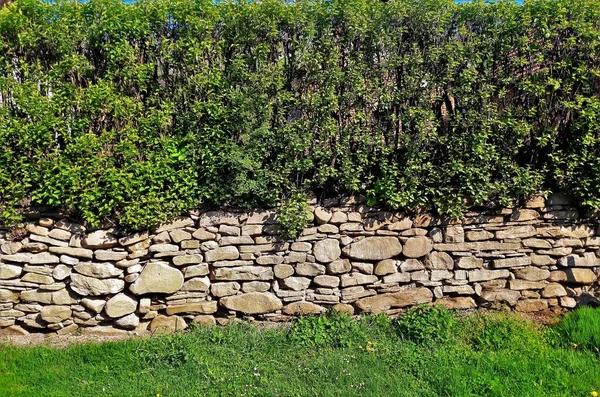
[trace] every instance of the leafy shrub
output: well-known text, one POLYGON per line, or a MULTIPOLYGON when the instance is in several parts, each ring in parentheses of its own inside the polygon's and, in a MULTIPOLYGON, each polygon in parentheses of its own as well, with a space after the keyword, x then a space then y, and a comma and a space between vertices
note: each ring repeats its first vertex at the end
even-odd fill
MULTIPOLYGON (((330 196, 348 192, 366 194, 370 205, 407 210, 425 208, 459 218, 469 204, 510 203, 538 190, 550 189, 571 191, 582 205, 600 207, 600 55, 600 0, 531 0, 521 6, 512 1, 456 3, 452 0, 321 0, 229 2, 206 0, 142 0, 126 5, 117 0, 66 1, 20 0, 0 9, 0 220, 18 222, 20 206, 29 203, 60 207, 94 226, 108 219, 133 227, 143 227, 199 205, 273 206, 296 190, 330 196)), ((287 223, 290 233, 298 229, 297 217, 287 223)))
POLYGON ((290 340, 301 345, 309 347, 318 346, 341 347, 346 347, 355 346, 365 342, 366 338, 366 333, 364 328, 360 322, 355 320, 347 314, 331 311, 324 315, 302 317, 294 321, 289 333, 290 340))
POLYGON ((277 222, 280 233, 285 237, 292 239, 297 237, 301 231, 306 225, 311 212, 307 203, 308 199, 307 194, 295 192, 288 198, 282 201, 279 207, 277 222))
POLYGON ((513 349, 518 348, 524 350, 535 349, 542 346, 546 341, 544 333, 533 323, 524 319, 518 315, 502 313, 486 313, 482 314, 477 314, 466 319, 463 324, 462 334, 467 342, 474 348, 480 350, 489 350, 493 351, 503 349, 513 349))
POLYGON ((453 339, 457 324, 454 314, 441 305, 436 305, 432 306, 426 305, 419 306, 407 309, 402 315, 395 320, 395 325, 398 335, 403 339, 412 341, 418 343, 446 343, 453 339))
POLYGON ((574 347, 592 350, 596 351, 600 351, 600 308, 582 307, 565 315, 560 322, 551 329, 553 335, 558 343, 568 347, 574 347))

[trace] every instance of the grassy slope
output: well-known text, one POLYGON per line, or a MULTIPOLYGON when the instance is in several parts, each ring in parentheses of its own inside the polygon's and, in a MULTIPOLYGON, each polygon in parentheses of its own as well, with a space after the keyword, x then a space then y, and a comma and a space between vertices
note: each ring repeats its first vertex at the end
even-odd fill
POLYGON ((76 345, 60 350, 48 347, 20 348, 5 346, 0 348, 0 396, 7 396, 197 396, 205 395, 360 396, 587 396, 600 385, 600 363, 594 349, 586 350, 548 342, 542 333, 530 327, 522 329, 504 325, 503 320, 480 328, 472 326, 459 337, 430 343, 415 343, 401 339, 387 326, 361 324, 356 339, 341 348, 335 341, 309 347, 289 337, 289 331, 259 331, 247 326, 193 330, 181 335, 153 337, 148 339, 97 344, 76 345), (368 351, 361 347, 369 339, 376 343, 374 351, 368 351))

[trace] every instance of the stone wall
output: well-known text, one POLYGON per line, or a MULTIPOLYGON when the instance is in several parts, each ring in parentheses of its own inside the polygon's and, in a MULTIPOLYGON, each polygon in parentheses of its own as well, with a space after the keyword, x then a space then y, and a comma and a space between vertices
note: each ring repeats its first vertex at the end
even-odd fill
POLYGON ((354 199, 332 200, 314 208, 312 221, 296 241, 285 241, 278 236, 275 211, 196 211, 152 230, 124 236, 112 229, 88 231, 81 225, 51 214, 32 212, 32 221, 18 228, 0 232, 0 335, 33 332, 161 332, 186 328, 192 323, 223 324, 241 317, 264 321, 283 321, 300 313, 321 313, 330 308, 348 313, 379 312, 394 314, 409 306, 433 302, 457 309, 506 306, 525 312, 574 308, 584 296, 595 295, 600 264, 597 256, 600 240, 595 222, 579 220, 578 212, 560 195, 548 199, 536 198, 522 208, 471 212, 461 222, 445 223, 424 214, 411 219, 398 213, 375 211, 354 199))

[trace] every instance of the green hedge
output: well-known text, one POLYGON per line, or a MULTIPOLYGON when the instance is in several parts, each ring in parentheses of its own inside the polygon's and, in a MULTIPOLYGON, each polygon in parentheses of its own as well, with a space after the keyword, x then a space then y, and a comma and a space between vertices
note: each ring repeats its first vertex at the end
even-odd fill
POLYGON ((11 223, 17 219, 18 208, 29 203, 59 206, 95 225, 110 218, 132 227, 148 225, 191 207, 214 205, 269 206, 288 196, 310 191, 321 197, 350 193, 364 193, 371 205, 404 210, 427 208, 444 215, 460 217, 468 205, 490 202, 510 203, 538 190, 567 190, 584 206, 600 207, 600 0, 536 0, 520 6, 512 2, 455 4, 450 0, 325 0, 226 2, 207 0, 142 0, 129 6, 114 0, 47 3, 40 0, 20 0, 0 10, 0 217, 11 223))

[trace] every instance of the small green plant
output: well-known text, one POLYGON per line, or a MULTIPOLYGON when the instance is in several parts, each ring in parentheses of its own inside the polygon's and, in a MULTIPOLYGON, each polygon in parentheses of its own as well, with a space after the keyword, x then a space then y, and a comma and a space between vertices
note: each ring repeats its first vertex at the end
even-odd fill
POLYGON ((310 215, 310 208, 308 205, 308 197, 305 193, 299 192, 294 192, 286 199, 282 200, 279 206, 279 210, 277 219, 280 233, 284 237, 288 239, 295 239, 306 225, 310 215))
POLYGON ((488 313, 485 315, 475 315, 463 322, 462 334, 467 342, 477 350, 490 350, 513 349, 517 347, 524 349, 530 349, 540 347, 545 341, 544 333, 531 322, 525 320, 519 316, 513 314, 501 313, 488 313))
POLYGON ((581 348, 596 351, 600 351, 600 308, 582 307, 575 311, 566 314, 562 320, 550 330, 552 335, 558 343, 568 347, 581 348))
POLYGON ((440 305, 429 306, 423 305, 406 310, 395 322, 395 326, 398 334, 401 338, 418 343, 430 343, 434 342, 441 343, 445 343, 451 340, 456 327, 457 322, 454 314, 444 307, 440 305))
POLYGON ((292 326, 288 337, 294 342, 307 347, 321 346, 340 347, 348 347, 358 345, 366 340, 366 333, 360 322, 356 321, 349 315, 332 311, 324 315, 316 316, 308 316, 297 319, 292 326))

